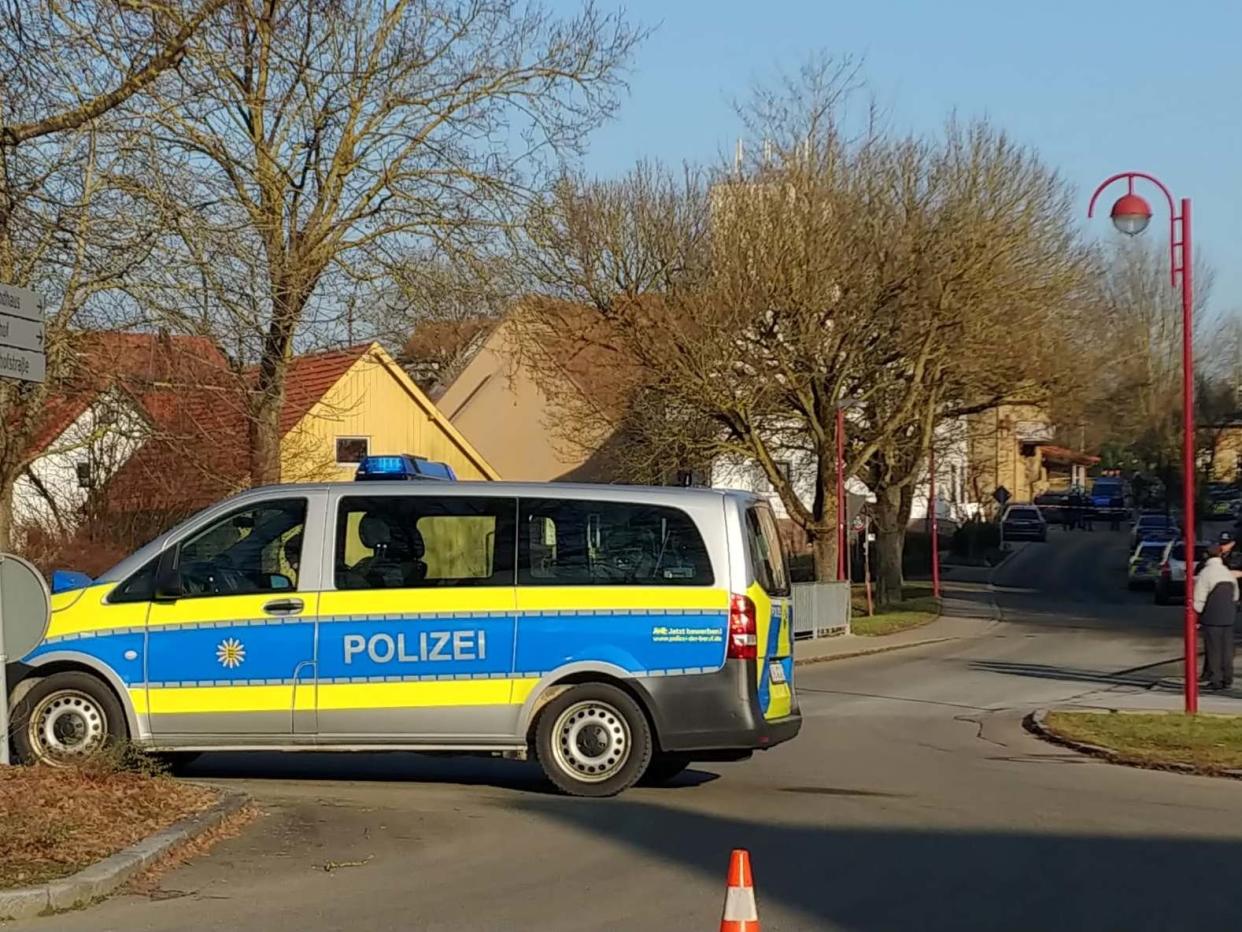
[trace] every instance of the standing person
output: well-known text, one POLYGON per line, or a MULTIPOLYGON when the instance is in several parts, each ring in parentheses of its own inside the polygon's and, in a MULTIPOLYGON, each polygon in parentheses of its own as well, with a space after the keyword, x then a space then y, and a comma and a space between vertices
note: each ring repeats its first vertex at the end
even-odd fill
POLYGON ((1206 675, 1202 687, 1209 690, 1230 689, 1233 679, 1234 629, 1238 591, 1237 579, 1240 573, 1229 569, 1222 560, 1234 547, 1233 536, 1227 532, 1220 534, 1220 541, 1209 548, 1208 557, 1195 581, 1193 601, 1203 633, 1206 675))

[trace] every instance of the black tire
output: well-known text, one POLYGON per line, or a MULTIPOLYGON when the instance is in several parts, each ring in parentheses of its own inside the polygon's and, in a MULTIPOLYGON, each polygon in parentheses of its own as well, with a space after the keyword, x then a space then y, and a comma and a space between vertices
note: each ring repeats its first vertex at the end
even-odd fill
POLYGON ((1154 603, 1157 605, 1167 605, 1169 602, 1167 591, 1161 586, 1157 584, 1154 590, 1154 603))
POLYGON ((43 763, 55 766, 68 766, 78 763, 103 750, 126 742, 129 736, 123 707, 108 685, 89 673, 75 671, 52 674, 39 680, 22 698, 13 711, 12 733, 14 746, 18 756, 25 763, 43 763))
POLYGON ((667 784, 686 770, 693 763, 690 758, 680 755, 669 753, 655 753, 646 771, 640 781, 642 785, 655 786, 667 784))
POLYGON ((648 768, 653 751, 651 730, 645 715, 635 701, 621 689, 602 683, 589 683, 571 687, 542 708, 535 726, 536 757, 549 780, 565 794, 583 797, 606 797, 616 795, 634 784, 648 768))

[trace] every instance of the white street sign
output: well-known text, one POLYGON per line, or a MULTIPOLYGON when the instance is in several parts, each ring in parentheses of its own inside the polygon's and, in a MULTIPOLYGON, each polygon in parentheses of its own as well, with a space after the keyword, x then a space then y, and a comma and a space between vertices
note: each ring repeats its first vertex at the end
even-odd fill
POLYGON ((44 353, 44 326, 42 321, 33 321, 23 317, 11 316, 0 310, 0 346, 44 353))
POLYGON ((44 353, 0 346, 0 378, 42 383, 46 377, 45 358, 44 353))
POLYGON ((42 322, 44 318, 42 300, 36 292, 16 286, 0 283, 0 314, 18 317, 33 321, 42 322))
POLYGON ((46 376, 43 301, 35 291, 0 283, 0 377, 22 381, 43 382, 46 376))

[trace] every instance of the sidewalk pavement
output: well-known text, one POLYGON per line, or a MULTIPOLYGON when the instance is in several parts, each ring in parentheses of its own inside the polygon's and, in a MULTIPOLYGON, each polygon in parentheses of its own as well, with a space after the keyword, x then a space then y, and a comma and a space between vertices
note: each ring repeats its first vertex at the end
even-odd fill
POLYGON ((887 635, 875 636, 845 635, 799 640, 794 645, 795 664, 815 663, 849 658, 971 637, 984 633, 993 624, 993 616, 979 617, 964 617, 952 615, 944 615, 928 624, 887 635))

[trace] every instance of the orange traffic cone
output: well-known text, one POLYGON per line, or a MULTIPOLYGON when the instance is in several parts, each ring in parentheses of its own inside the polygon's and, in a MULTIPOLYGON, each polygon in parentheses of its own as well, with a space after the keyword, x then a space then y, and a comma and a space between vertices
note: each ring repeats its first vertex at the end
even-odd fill
POLYGON ((760 928, 753 883, 753 878, 748 851, 744 849, 734 849, 731 855, 728 872, 726 894, 720 928, 720 932, 759 932, 760 928))

